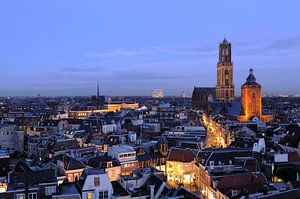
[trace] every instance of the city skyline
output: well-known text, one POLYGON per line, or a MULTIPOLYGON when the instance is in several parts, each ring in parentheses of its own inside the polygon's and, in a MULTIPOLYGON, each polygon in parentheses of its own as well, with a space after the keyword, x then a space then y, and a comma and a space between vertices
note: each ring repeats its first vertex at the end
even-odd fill
POLYGON ((218 46, 225 36, 232 45, 232 55, 234 71, 234 82, 236 95, 240 95, 240 87, 244 82, 250 67, 254 68, 257 80, 262 86, 262 92, 294 94, 300 93, 299 84, 300 27, 296 26, 298 19, 297 8, 300 4, 297 0, 287 4, 281 4, 279 0, 272 3, 257 1, 245 2, 235 1, 231 5, 223 1, 213 1, 205 4, 197 1, 192 1, 188 4, 180 1, 170 1, 162 2, 158 1, 144 2, 135 1, 125 2, 118 1, 85 3, 76 3, 72 1, 56 2, 47 1, 43 2, 33 1, 20 2, 14 1, 1 1, 0 6, 0 25, 4 31, 0 31, 0 66, 3 74, 0 83, 0 96, 34 96, 39 93, 43 96, 85 96, 95 94, 98 81, 100 85, 100 93, 104 95, 145 95, 150 96, 153 89, 160 88, 164 89, 166 95, 180 95, 183 90, 190 96, 194 86, 216 86, 216 76, 218 57, 218 46))

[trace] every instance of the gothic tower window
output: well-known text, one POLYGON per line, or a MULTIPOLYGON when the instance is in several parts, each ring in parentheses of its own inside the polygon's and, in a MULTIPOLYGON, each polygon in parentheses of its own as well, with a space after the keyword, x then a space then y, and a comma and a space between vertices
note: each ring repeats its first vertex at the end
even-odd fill
POLYGON ((231 60, 231 43, 229 43, 225 38, 221 44, 220 42, 219 49, 219 59, 217 73, 216 97, 217 101, 225 102, 229 102, 234 101, 234 95, 233 74, 233 66, 231 60))

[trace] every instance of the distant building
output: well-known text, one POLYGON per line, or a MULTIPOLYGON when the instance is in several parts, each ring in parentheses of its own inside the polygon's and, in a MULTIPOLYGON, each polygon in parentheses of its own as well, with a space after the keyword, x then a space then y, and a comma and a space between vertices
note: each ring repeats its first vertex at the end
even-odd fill
POLYGON ((24 149, 24 132, 22 131, 16 131, 16 127, 14 125, 0 124, 0 148, 8 151, 9 154, 22 153, 23 153, 24 149))
POLYGON ((266 121, 270 121, 273 119, 272 116, 268 115, 263 115, 262 112, 262 100, 261 89, 261 85, 256 82, 256 79, 253 73, 253 69, 249 69, 249 74, 247 78, 245 83, 241 86, 242 100, 241 98, 242 104, 242 113, 238 116, 238 120, 244 122, 249 121, 249 120, 254 118, 255 117, 261 120, 266 121))
POLYGON ((185 91, 182 91, 182 98, 186 98, 187 96, 185 91))
POLYGON ((110 102, 109 104, 105 104, 104 106, 105 110, 109 111, 107 112, 112 112, 121 111, 123 109, 134 109, 139 108, 139 104, 137 103, 132 103, 116 102, 110 102))
POLYGON ((223 41, 219 46, 219 61, 217 65, 217 80, 216 93, 216 97, 217 101, 224 102, 230 102, 234 101, 234 94, 233 73, 233 64, 231 58, 231 43, 229 43, 225 37, 223 41))
POLYGON ((152 98, 164 98, 164 93, 163 89, 156 89, 152 90, 152 98))

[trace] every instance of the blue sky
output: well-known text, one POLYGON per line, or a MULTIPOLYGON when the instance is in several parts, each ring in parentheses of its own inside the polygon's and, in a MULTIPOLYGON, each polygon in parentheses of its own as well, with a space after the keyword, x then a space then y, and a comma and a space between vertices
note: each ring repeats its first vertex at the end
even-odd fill
POLYGON ((300 93, 300 1, 258 0, 245 1, 237 0, 212 0, 208 1, 190 0, 186 1, 178 0, 122 0, 96 1, 53 0, 49 1, 33 0, 20 1, 12 0, 1 0, 0 5, 0 67, 1 71, 0 86, 0 95, 50 95, 91 95, 95 93, 97 81, 101 87, 101 93, 107 95, 150 95, 151 90, 155 88, 164 88, 166 95, 179 95, 184 90, 190 95, 194 86, 215 86, 216 80, 216 70, 218 46, 225 36, 232 44, 232 48, 234 67, 234 74, 236 93, 240 94, 240 85, 244 82, 249 68, 253 66, 257 81, 262 84, 264 91, 274 93, 300 93))

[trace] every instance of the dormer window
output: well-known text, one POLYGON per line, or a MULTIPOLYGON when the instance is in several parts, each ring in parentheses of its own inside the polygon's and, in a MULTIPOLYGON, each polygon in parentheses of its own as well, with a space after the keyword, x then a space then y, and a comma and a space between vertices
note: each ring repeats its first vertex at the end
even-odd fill
POLYGON ((214 161, 210 161, 210 167, 214 167, 214 161))
POLYGON ((94 185, 95 187, 100 186, 100 178, 99 177, 95 177, 94 180, 94 185))

